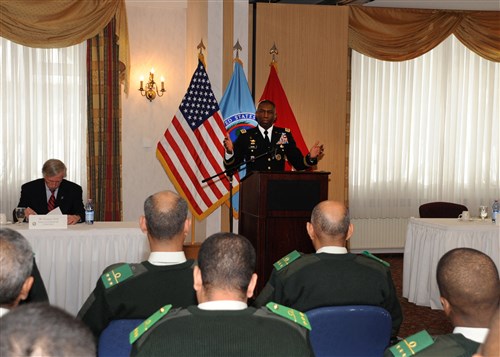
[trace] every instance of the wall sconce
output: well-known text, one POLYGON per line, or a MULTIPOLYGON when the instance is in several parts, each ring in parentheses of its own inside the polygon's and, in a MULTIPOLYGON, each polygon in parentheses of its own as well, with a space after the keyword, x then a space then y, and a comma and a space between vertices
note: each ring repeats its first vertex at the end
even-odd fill
POLYGON ((144 89, 143 85, 144 77, 141 76, 140 81, 140 85, 139 92, 140 90, 142 96, 144 96, 151 102, 155 99, 157 95, 161 97, 165 91, 164 86, 164 79, 165 78, 161 77, 161 88, 159 91, 157 85, 154 80, 154 69, 152 68, 149 75, 149 80, 146 84, 146 86, 144 89))

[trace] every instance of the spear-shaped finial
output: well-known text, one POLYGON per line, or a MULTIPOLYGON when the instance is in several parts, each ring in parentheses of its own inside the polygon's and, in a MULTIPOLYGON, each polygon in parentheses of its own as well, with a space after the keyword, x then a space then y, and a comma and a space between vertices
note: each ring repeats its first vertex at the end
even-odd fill
POLYGON ((273 45, 269 52, 272 56, 272 60, 270 65, 275 67, 277 66, 277 62, 276 57, 279 53, 275 43, 273 43, 273 45))
POLYGON ((204 58, 203 50, 207 49, 206 48, 204 44, 202 38, 199 44, 198 43, 197 49, 199 49, 199 52, 198 56, 199 60, 204 64, 202 65, 206 67, 206 64, 204 58))
POLYGON ((207 49, 206 48, 204 44, 202 38, 199 44, 198 43, 197 49, 199 49, 199 54, 203 55, 201 54, 203 54, 203 50, 207 49))
POLYGON ((234 50, 236 51, 235 58, 239 58, 239 51, 243 50, 242 49, 242 48, 239 42, 239 38, 236 43, 233 47, 233 51, 234 50))

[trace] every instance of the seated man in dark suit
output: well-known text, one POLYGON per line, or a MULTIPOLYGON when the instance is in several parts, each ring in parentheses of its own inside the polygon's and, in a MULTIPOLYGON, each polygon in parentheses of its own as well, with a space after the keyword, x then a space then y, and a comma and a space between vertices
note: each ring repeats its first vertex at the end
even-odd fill
POLYGON ((352 236, 353 229, 347 208, 341 202, 329 201, 324 201, 316 205, 311 214, 311 222, 307 222, 307 231, 316 250, 315 254, 303 255, 295 251, 277 262, 268 282, 255 301, 255 306, 261 306, 270 301, 274 301, 302 311, 307 311, 317 307, 341 305, 371 305, 383 307, 392 315, 392 335, 394 339, 402 322, 402 311, 396 293, 390 270, 385 262, 371 255, 367 256, 348 253, 345 242, 352 236))
POLYGON ((148 323, 154 321, 144 333, 145 322, 131 333, 137 339, 132 348, 131 356, 187 356, 191 357, 202 356, 312 356, 304 325, 309 327, 307 317, 297 311, 272 303, 267 308, 257 309, 247 306, 247 299, 252 296, 258 278, 254 272, 256 259, 254 249, 250 242, 242 236, 231 233, 217 233, 207 238, 202 244, 198 258, 199 265, 194 269, 194 284, 199 302, 199 306, 191 306, 186 309, 174 309, 169 311, 170 306, 165 306, 148 319, 148 323))
POLYGON ((422 356, 440 356, 453 357, 472 356, 484 341, 493 317, 497 314, 500 301, 500 287, 499 272, 493 261, 489 256, 477 250, 469 248, 456 248, 443 255, 439 261, 437 268, 436 276, 440 294, 440 300, 445 313, 454 327, 453 333, 439 336, 431 337, 425 330, 409 337, 388 349, 384 355, 389 356, 399 356, 408 355, 408 350, 406 346, 415 346, 411 354, 422 356))
MULTIPOLYGON (((42 172, 43 178, 28 182, 22 185, 20 200, 17 207, 25 207, 26 220, 28 220, 30 215, 42 214, 46 214, 54 208, 59 207, 62 213, 66 215, 68 224, 76 224, 85 220, 85 211, 82 198, 82 187, 70 181, 65 180, 66 174, 66 166, 60 160, 54 159, 50 159, 45 162, 42 168, 42 172)), ((13 214, 16 222, 15 209, 13 214)))
POLYGON ((193 269, 195 261, 186 259, 183 249, 183 243, 192 223, 188 217, 188 207, 186 201, 175 193, 170 191, 163 191, 150 196, 146 200, 144 204, 144 215, 140 220, 140 227, 147 236, 151 252, 148 260, 138 264, 116 264, 106 268, 103 275, 98 281, 94 290, 77 314, 89 326, 97 338, 112 320, 146 318, 162 306, 167 301, 177 307, 186 307, 196 303, 196 295, 193 286, 193 269))

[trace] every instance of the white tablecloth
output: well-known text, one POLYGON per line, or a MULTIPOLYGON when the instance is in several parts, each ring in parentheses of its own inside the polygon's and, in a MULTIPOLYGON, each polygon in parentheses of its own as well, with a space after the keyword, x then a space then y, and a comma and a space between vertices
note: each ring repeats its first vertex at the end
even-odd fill
POLYGON ((60 307, 71 313, 76 315, 78 311, 93 289, 104 268, 112 264, 120 262, 139 262, 147 259, 149 252, 149 247, 146 236, 142 233, 137 222, 96 222, 92 225, 79 224, 63 229, 41 230, 29 230, 27 222, 21 225, 13 224, 2 227, 15 229, 28 239, 32 246, 36 261, 48 292, 50 303, 60 307))
POLYGON ((439 300, 440 296, 436 280, 436 270, 439 259, 447 252, 457 247, 467 247, 476 249, 485 253, 491 257, 499 269, 500 267, 500 226, 494 224, 489 220, 460 221, 456 219, 423 219, 411 218, 408 224, 404 255, 403 286, 403 296, 416 305, 429 306, 433 309, 443 309, 439 300))

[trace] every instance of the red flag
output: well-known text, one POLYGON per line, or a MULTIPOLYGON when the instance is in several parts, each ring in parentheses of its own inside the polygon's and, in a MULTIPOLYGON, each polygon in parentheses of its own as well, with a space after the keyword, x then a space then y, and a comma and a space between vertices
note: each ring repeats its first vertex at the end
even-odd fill
POLYGON ((223 163, 224 148, 222 142, 226 131, 217 101, 211 87, 209 79, 202 61, 200 60, 187 91, 171 123, 158 143, 157 148, 157 156, 180 195, 186 199, 193 214, 199 219, 203 219, 219 206, 222 202, 226 200, 229 193, 229 184, 226 178, 216 178, 205 183, 201 181, 224 170, 223 163))
MULTIPOLYGON (((298 148, 305 154, 309 151, 301 133, 293 112, 280 81, 274 63, 272 63, 270 67, 270 73, 260 101, 267 99, 275 103, 276 107, 277 119, 276 126, 283 127, 291 129, 292 135, 296 142, 298 148)), ((285 170, 291 170, 291 165, 286 161, 285 170)))

